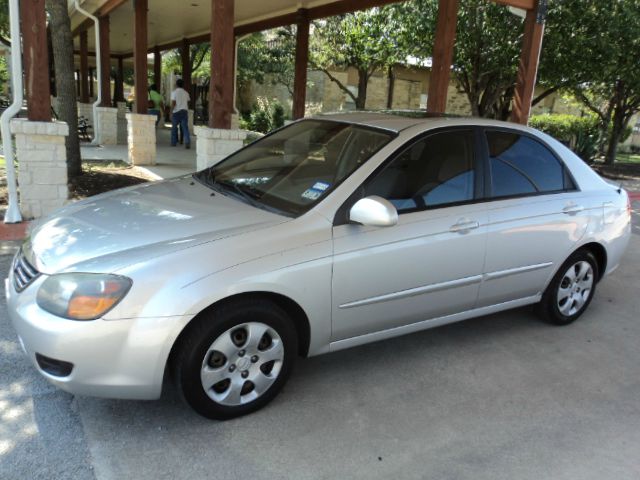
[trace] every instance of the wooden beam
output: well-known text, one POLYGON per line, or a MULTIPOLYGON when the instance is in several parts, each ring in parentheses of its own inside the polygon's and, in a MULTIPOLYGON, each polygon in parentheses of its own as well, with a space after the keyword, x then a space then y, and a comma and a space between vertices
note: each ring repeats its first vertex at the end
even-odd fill
POLYGON ((21 30, 23 41, 23 50, 27 107, 27 116, 30 121, 51 121, 50 81, 47 73, 49 69, 47 39, 47 31, 45 7, 45 0, 20 0, 21 30))
POLYGON ((209 128, 231 129, 231 118, 233 110, 234 74, 234 0, 212 0, 211 35, 212 54, 211 59, 211 77, 209 97, 209 128))
POLYGON ((526 125, 528 122, 531 106, 532 98, 535 86, 544 29, 544 25, 546 16, 546 0, 537 0, 536 8, 532 10, 528 10, 524 24, 524 31, 520 61, 517 81, 512 108, 511 121, 526 125))
POLYGON ((148 0, 134 0, 134 74, 135 102, 134 113, 145 114, 148 112, 148 86, 147 71, 148 67, 147 60, 147 27, 148 0))
MULTIPOLYGON (((98 17, 107 16, 117 8, 123 4, 127 2, 127 0, 109 0, 93 12, 93 16, 94 15, 98 17)), ((72 36, 74 37, 81 32, 89 29, 94 26, 93 20, 89 18, 84 20, 72 30, 72 36)))
POLYGON ((427 111, 433 113, 445 113, 450 74, 456 33, 456 29, 458 6, 458 0, 439 0, 438 16, 437 20, 431 72, 429 84, 427 107, 427 111))
POLYGON ((295 69, 292 114, 294 119, 304 118, 305 113, 306 91, 309 45, 309 31, 310 23, 307 9, 299 9, 298 12, 296 36, 295 69))
POLYGON ((112 103, 111 96, 111 83, 110 40, 110 19, 108 15, 99 17, 100 45, 101 56, 100 60, 101 72, 101 106, 106 107, 110 107, 112 103))
POLYGON ((153 51, 154 57, 154 83, 156 86, 158 93, 161 88, 161 84, 162 80, 161 75, 162 57, 161 50, 156 46, 153 51))
MULTIPOLYGON (((181 65, 182 79, 184 83, 183 87, 192 97, 192 79, 190 51, 190 45, 186 37, 182 42, 180 49, 181 59, 181 65)), ((192 108, 192 100, 190 100, 189 107, 192 108)))
POLYGON ((94 96, 94 68, 89 66, 88 73, 89 94, 89 98, 91 102, 94 96))
POLYGON ((89 92, 88 69, 88 34, 86 30, 80 33, 80 84, 81 85, 79 102, 84 103, 89 103, 89 92))
POLYGON ((124 73, 123 58, 118 58, 117 62, 117 66, 116 79, 114 87, 114 98, 115 102, 121 102, 125 101, 124 94, 124 73))
POLYGON ((76 87, 77 91, 76 93, 78 98, 80 97, 81 91, 80 72, 81 71, 77 70, 75 71, 76 83, 76 87))

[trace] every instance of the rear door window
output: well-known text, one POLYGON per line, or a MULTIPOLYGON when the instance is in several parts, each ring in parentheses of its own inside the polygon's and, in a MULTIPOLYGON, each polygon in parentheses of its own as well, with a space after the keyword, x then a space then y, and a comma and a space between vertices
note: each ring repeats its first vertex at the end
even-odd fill
POLYGON ((487 131, 486 135, 491 176, 492 194, 494 198, 546 193, 559 192, 566 189, 564 167, 556 157, 546 146, 534 139, 514 132, 494 131, 487 131))

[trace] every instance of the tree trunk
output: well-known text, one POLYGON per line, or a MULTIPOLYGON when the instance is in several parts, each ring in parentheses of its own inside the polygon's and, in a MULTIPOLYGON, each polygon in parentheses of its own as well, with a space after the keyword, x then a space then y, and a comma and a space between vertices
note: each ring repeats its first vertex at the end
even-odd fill
POLYGON ((69 17, 67 7, 67 0, 46 0, 46 5, 49 16, 49 22, 52 32, 56 32, 52 37, 52 46, 55 70, 56 86, 58 102, 58 116, 60 120, 66 122, 69 128, 69 135, 66 139, 67 167, 69 180, 82 173, 80 150, 78 134, 78 121, 76 87, 74 77, 73 43, 69 17))
POLYGON ((358 69, 358 93, 355 104, 357 110, 363 110, 365 109, 367 93, 368 81, 369 77, 368 72, 364 69, 358 69))
POLYGON ((392 65, 388 67, 388 81, 387 104, 387 109, 392 109, 393 107, 394 90, 395 82, 395 76, 393 67, 392 65))
POLYGON ((605 157, 605 164, 609 165, 613 165, 616 159, 619 141, 625 129, 625 121, 624 114, 618 109, 620 108, 617 104, 613 114, 613 121, 607 149, 605 157))

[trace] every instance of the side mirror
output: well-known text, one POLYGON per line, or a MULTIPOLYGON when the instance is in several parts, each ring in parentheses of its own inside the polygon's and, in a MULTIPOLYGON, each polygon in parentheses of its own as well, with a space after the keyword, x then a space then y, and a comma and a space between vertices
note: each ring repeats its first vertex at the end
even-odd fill
POLYGON ((384 198, 377 196, 368 196, 357 201, 349 211, 349 221, 358 223, 367 226, 392 226, 397 224, 398 220, 398 214, 394 205, 384 198))

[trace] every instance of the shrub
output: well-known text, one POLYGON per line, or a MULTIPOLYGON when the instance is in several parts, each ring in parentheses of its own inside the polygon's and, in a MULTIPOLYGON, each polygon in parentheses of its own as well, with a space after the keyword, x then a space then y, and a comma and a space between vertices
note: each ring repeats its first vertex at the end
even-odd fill
POLYGON ((566 114, 543 114, 530 117, 529 125, 548 134, 568 146, 580 157, 589 164, 597 155, 601 132, 598 118, 594 115, 589 115, 580 117, 566 114))
POLYGON ((248 130, 264 133, 267 133, 284 125, 285 117, 283 106, 277 101, 270 102, 266 98, 258 97, 257 101, 248 117, 241 121, 241 127, 248 130))

